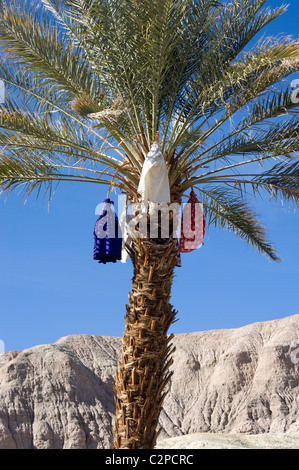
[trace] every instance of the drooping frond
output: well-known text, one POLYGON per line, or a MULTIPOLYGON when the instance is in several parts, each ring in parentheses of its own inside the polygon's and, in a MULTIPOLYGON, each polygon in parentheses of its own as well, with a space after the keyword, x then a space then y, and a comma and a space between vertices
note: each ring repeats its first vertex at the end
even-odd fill
POLYGON ((219 187, 209 187, 203 186, 198 188, 202 196, 205 209, 209 224, 224 228, 237 234, 239 237, 255 247, 260 253, 264 253, 271 259, 275 261, 279 261, 279 255, 271 243, 267 240, 267 236, 265 230, 254 211, 240 198, 235 195, 234 191, 219 187))
POLYGON ((294 161, 296 162, 279 163, 275 165, 268 171, 263 172, 259 175, 255 176, 251 184, 256 185, 256 187, 261 186, 270 193, 271 196, 279 197, 287 202, 291 201, 293 203, 297 206, 299 205, 299 161, 294 161))

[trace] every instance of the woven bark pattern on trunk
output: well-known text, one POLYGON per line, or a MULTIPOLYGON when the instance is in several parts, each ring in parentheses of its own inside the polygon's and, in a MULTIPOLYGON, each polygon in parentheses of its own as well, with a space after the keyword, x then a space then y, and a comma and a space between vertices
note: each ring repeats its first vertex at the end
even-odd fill
POLYGON ((134 273, 132 289, 125 319, 126 327, 123 339, 123 350, 116 376, 116 415, 114 448, 133 449, 143 449, 154 448, 158 434, 157 429, 158 421, 163 401, 166 395, 165 388, 172 374, 169 369, 172 363, 171 355, 174 350, 171 344, 172 335, 167 337, 168 329, 174 320, 176 312, 169 303, 172 283, 178 250, 175 241, 151 239, 136 239, 134 243, 134 273))

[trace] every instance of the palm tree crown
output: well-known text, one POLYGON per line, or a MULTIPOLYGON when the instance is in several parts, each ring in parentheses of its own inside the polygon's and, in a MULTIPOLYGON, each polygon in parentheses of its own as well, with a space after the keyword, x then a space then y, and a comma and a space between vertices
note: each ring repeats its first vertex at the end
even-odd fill
POLYGON ((167 162, 171 190, 184 195, 191 186, 197 188, 204 204, 208 222, 234 231, 273 259, 278 259, 278 255, 266 238, 265 230, 244 198, 250 188, 254 195, 267 191, 288 200, 298 201, 298 164, 295 158, 299 142, 297 120, 298 104, 292 102, 290 86, 281 81, 299 68, 299 42, 293 39, 263 40, 244 52, 249 42, 268 24, 284 12, 284 6, 273 11, 263 8, 267 0, 239 0, 234 2, 205 0, 103 0, 47 0, 22 4, 16 0, 1 0, 0 43, 5 54, 0 65, 0 78, 6 83, 7 95, 0 114, 0 139, 2 150, 0 161, 0 178, 2 190, 10 190, 22 184, 28 194, 43 187, 50 193, 54 182, 71 180, 112 185, 134 198, 144 158, 159 129, 161 136, 161 147, 167 162))

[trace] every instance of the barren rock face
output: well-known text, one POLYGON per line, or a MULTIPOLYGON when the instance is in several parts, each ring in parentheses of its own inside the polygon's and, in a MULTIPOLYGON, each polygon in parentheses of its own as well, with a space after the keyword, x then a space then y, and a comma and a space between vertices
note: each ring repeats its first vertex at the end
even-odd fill
POLYGON ((279 320, 253 324, 236 330, 222 330, 178 335, 175 342, 177 347, 174 359, 176 368, 171 387, 171 392, 165 403, 162 419, 163 426, 169 437, 173 436, 175 423, 182 434, 201 432, 245 433, 252 434, 268 432, 275 433, 285 432, 294 433, 299 432, 299 348, 293 349, 292 344, 299 336, 299 315, 279 320))
MULTIPOLYGON (((163 428, 161 439, 195 432, 224 433, 299 433, 299 346, 295 344, 299 337, 299 314, 279 320, 254 324, 234 330, 222 330, 176 335, 174 341, 177 349, 174 356, 174 375, 170 383, 170 391, 165 401, 160 421, 163 428)), ((63 338, 51 345, 43 345, 19 352, 5 353, 5 360, 0 363, 0 448, 51 448, 111 448, 114 413, 114 376, 121 345, 119 338, 84 335, 75 335, 63 338)))
POLYGON ((52 345, 42 345, 17 353, 13 353, 15 357, 2 365, 0 369, 0 448, 52 448, 63 448, 67 449, 80 448, 106 448, 110 446, 112 421, 115 407, 113 398, 114 374, 117 364, 120 343, 120 339, 81 335, 63 338, 52 345))

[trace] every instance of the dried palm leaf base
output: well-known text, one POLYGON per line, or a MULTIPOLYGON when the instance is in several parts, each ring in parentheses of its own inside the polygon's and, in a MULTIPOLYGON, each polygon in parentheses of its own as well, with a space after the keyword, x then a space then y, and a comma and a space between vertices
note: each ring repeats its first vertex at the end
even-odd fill
POLYGON ((170 343, 173 336, 167 336, 168 329, 174 321, 176 312, 169 303, 172 283, 178 250, 175 240, 172 244, 169 240, 153 239, 137 239, 133 241, 134 263, 134 270, 133 285, 125 318, 126 324, 123 342, 123 349, 116 376, 116 415, 114 449, 149 449, 154 448, 158 434, 157 427, 159 416, 164 399, 167 393, 164 389, 172 374, 169 369, 172 363, 171 355, 175 349, 170 343))

